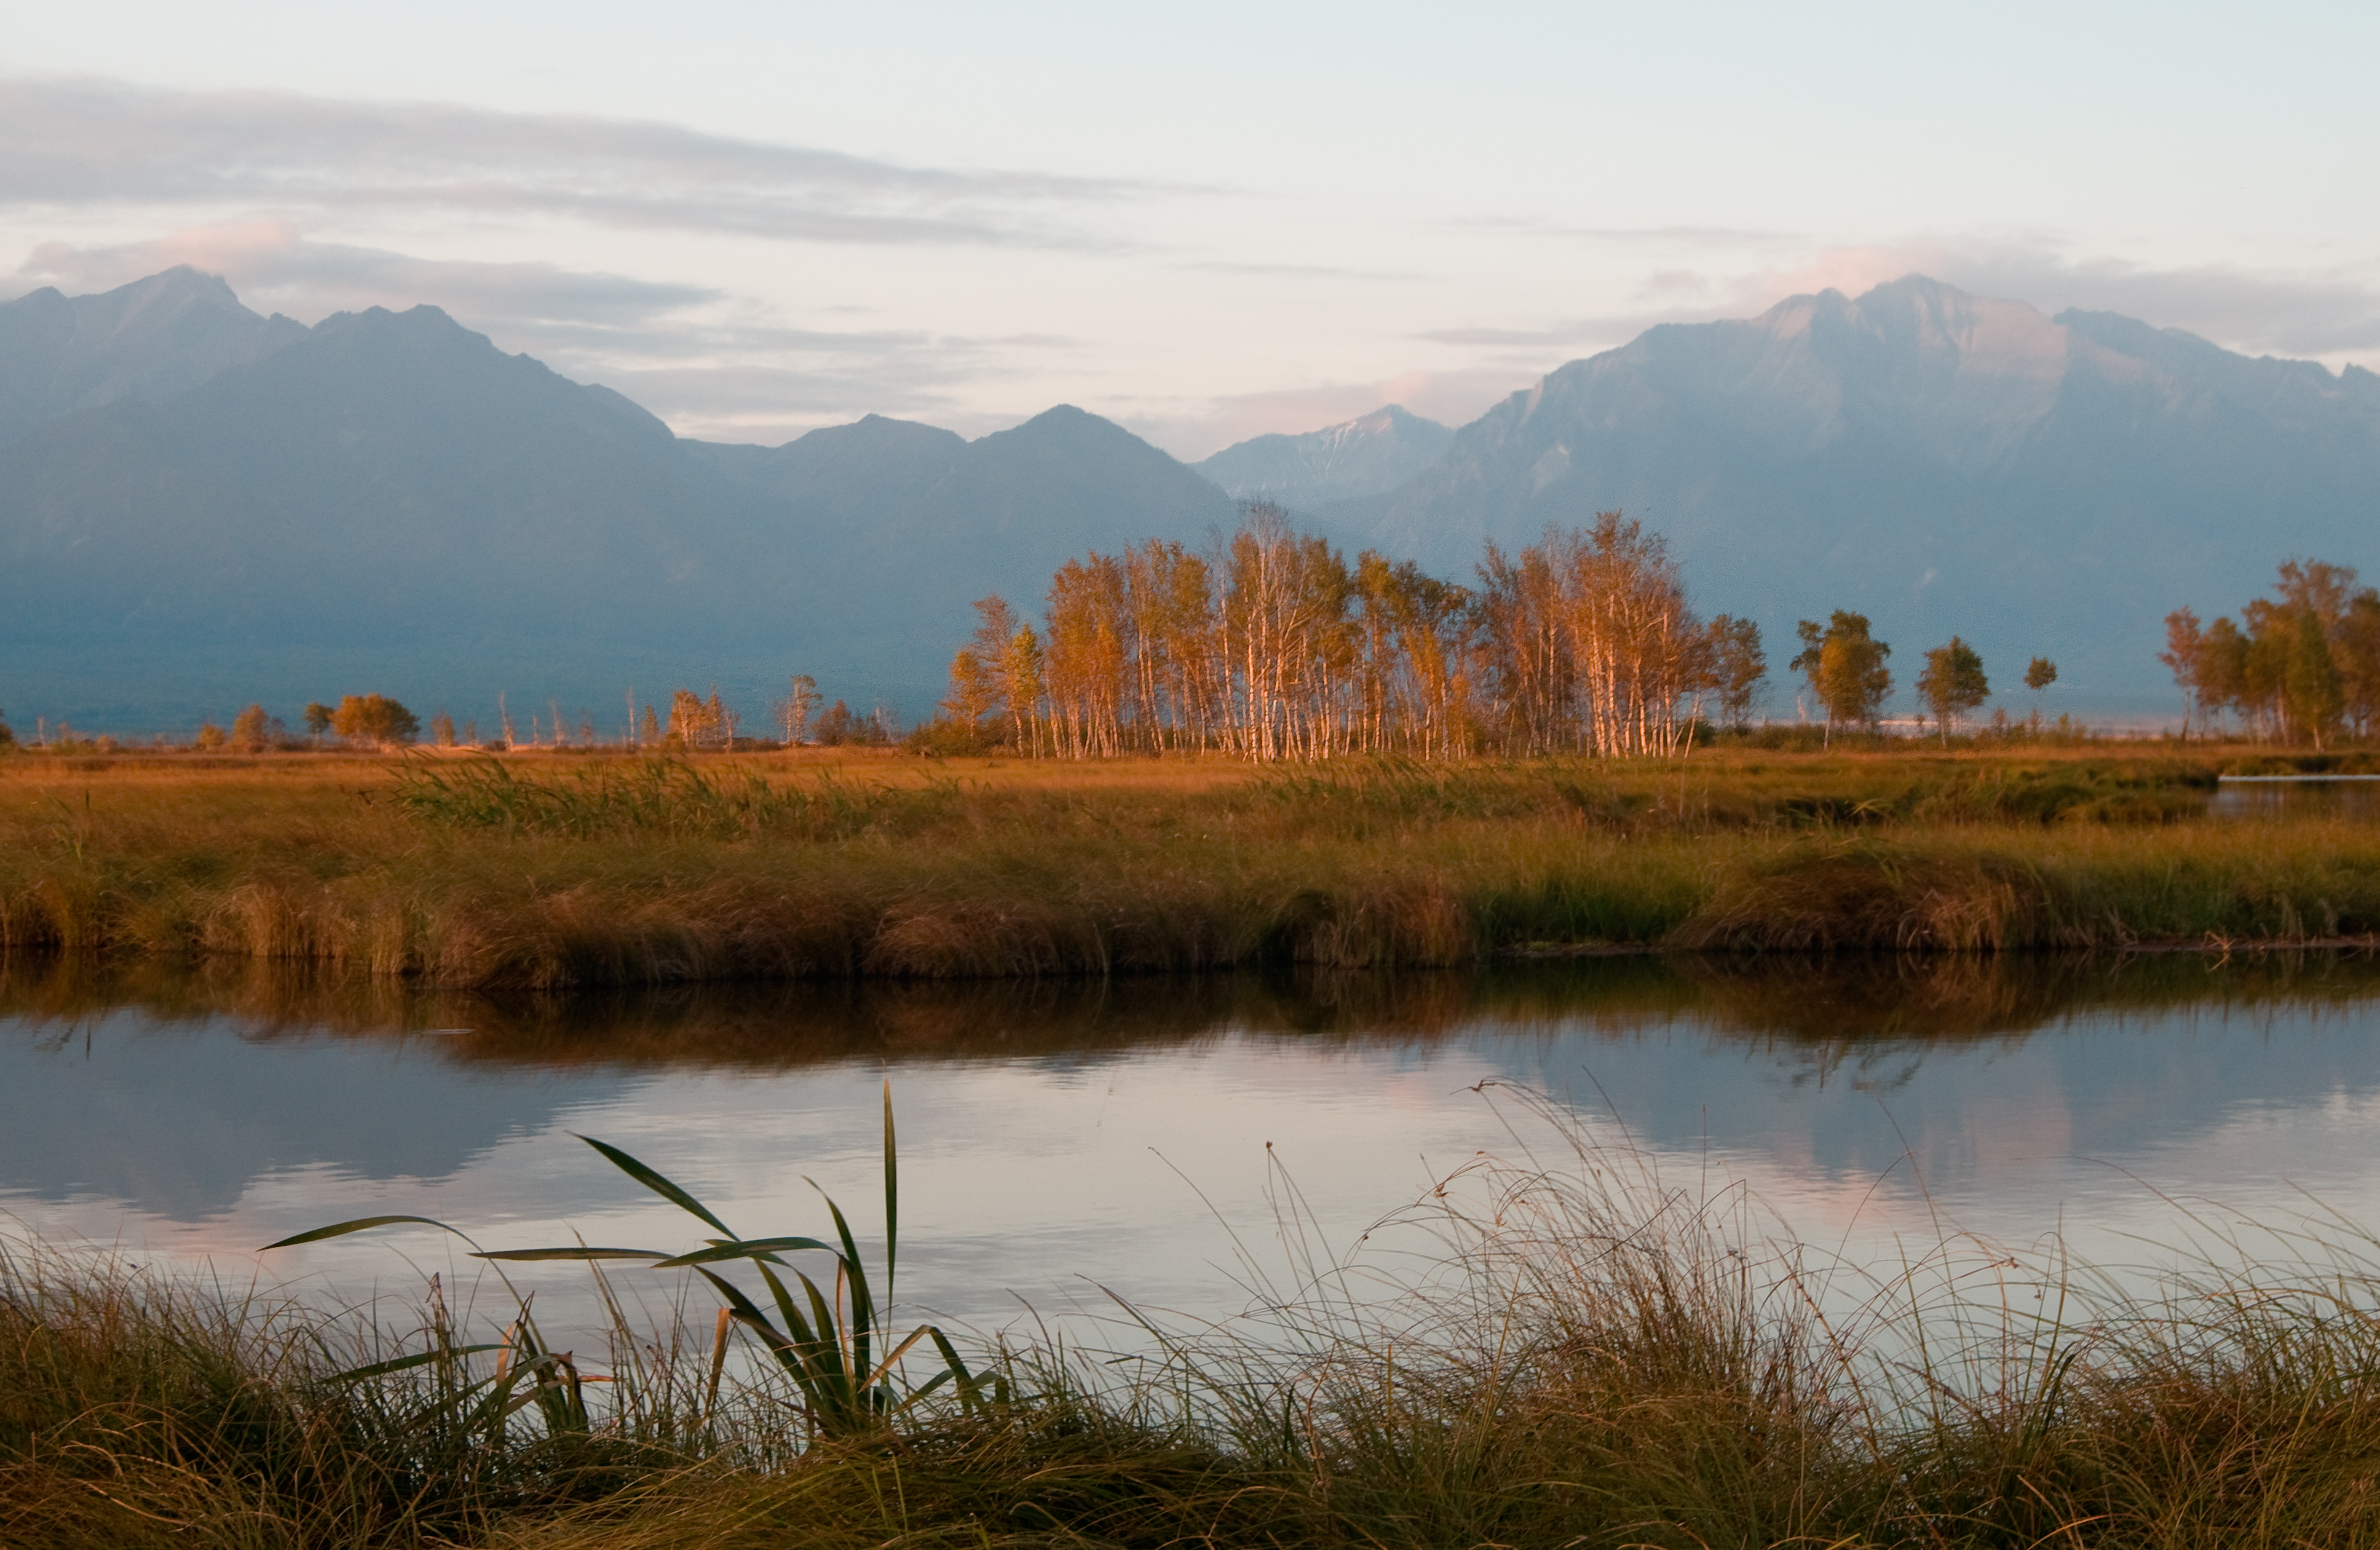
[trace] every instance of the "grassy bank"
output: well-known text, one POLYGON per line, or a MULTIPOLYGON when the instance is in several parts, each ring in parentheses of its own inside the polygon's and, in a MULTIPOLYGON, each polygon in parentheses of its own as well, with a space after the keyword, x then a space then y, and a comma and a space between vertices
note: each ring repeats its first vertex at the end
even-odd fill
POLYGON ((561 987, 747 977, 1091 975, 1281 963, 1345 967, 1461 964, 1487 956, 1611 947, 1759 951, 2073 949, 2362 937, 2380 928, 2380 842, 2368 825, 2331 820, 2217 824, 2202 817, 2216 766, 2174 757, 1730 755, 1655 765, 1345 766, 1309 776, 1208 762, 1081 766, 783 756, 661 765, 588 757, 495 760, 0 760, 0 947, 305 960, 453 987, 561 987))
POLYGON ((126 1265, 15 1249, 0 1261, 0 1543, 34 1546, 1099 1546, 2325 1545, 2371 1543, 2380 1532, 2380 1402, 2367 1378, 2380 1356, 2379 1283, 2353 1243, 2326 1249, 2273 1234, 2147 1297, 2130 1296, 2053 1256, 1958 1242, 1870 1277, 1761 1236, 1740 1198, 1675 1187, 1630 1159, 1535 1135, 1547 1167, 1475 1166, 1373 1236, 1422 1255, 1282 1266, 1247 1321, 1138 1338, 1135 1358, 1039 1343, 976 1351, 977 1395, 941 1390, 883 1422, 821 1437, 766 1362, 736 1361, 714 1395, 707 1308, 689 1305, 690 1334, 618 1329, 606 1355, 581 1351, 508 1419, 481 1406, 507 1357, 540 1357, 503 1326, 438 1298, 359 1319, 152 1279, 126 1265))

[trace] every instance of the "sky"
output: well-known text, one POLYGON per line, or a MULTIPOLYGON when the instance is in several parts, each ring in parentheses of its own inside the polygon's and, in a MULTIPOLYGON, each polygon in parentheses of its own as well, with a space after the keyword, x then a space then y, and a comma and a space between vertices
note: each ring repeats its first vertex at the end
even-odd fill
POLYGON ((1621 345, 1653 323, 1747 316, 1800 291, 1861 288, 1911 272, 2043 308, 2118 310, 2243 350, 2380 368, 2380 6, 1877 6, 759 4, 168 4, 82 0, 13 9, 0 41, 0 292, 102 290, 180 261, 224 274, 249 305, 313 322, 340 309, 428 303, 577 379, 618 388, 689 436, 770 443, 875 412, 987 434, 1064 401, 1111 418, 1186 459, 1255 434, 1318 429, 1390 403, 1458 425, 1563 362, 1621 345))

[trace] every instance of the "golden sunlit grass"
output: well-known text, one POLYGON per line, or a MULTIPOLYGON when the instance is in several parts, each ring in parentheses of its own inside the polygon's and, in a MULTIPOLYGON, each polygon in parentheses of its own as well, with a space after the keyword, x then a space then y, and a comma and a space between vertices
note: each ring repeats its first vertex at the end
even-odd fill
POLYGON ((1974 950, 2290 940, 2361 935, 2380 927, 2380 850, 2368 825, 2335 820, 2214 824, 2202 818, 2214 766, 2167 755, 1803 756, 1736 750, 1657 764, 1559 760, 1446 768, 1366 762, 1288 771, 1212 759, 1071 764, 808 753, 664 764, 613 758, 12 758, 0 762, 0 946, 298 959, 452 986, 559 987, 741 977, 1097 975, 1291 962, 1339 967, 1460 964, 1487 955, 1610 946, 1736 951, 1974 950))

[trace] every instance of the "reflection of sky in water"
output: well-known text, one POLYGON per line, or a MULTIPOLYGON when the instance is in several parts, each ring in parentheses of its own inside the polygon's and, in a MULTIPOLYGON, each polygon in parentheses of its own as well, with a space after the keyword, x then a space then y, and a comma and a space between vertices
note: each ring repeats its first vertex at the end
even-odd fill
POLYGON ((2310 780, 2225 780, 2218 784, 2208 811, 2216 817, 2233 819, 2298 819, 2328 816, 2360 821, 2380 818, 2380 780, 2365 778, 2310 780))
POLYGON ((0 1205, 45 1236, 110 1241, 269 1278, 317 1272, 341 1286, 409 1287, 405 1253, 446 1262, 434 1234, 395 1235, 254 1258, 256 1244, 339 1217, 392 1210, 443 1217, 498 1245, 567 1241, 691 1247, 691 1224, 614 1172, 565 1133, 574 1130, 618 1144, 680 1181, 747 1233, 820 1231, 824 1216, 801 1176, 815 1178, 864 1224, 879 1223, 877 1093, 889 1068, 902 1127, 904 1297, 981 1324, 1013 1315, 1012 1290, 1044 1308, 1099 1300, 1094 1282, 1150 1303, 1208 1312, 1235 1306, 1232 1233, 1277 1263, 1266 1158, 1269 1142, 1328 1240, 1340 1246, 1483 1149, 1514 1155, 1513 1103, 1469 1089, 1488 1080, 1540 1088, 1570 1103, 1605 1140, 1625 1129, 1674 1180, 1736 1177, 1811 1242, 1888 1253, 1894 1236, 1930 1242, 1933 1217, 2022 1245, 2059 1229, 2085 1257, 2128 1261, 2180 1234, 2178 1202, 2202 1196, 2257 1217, 2298 1217, 2309 1193, 2355 1221, 2380 1220, 2380 1169, 2368 1141, 2380 1102, 2380 1001, 2082 1013, 2022 1036, 1923 1046, 1908 1040, 1830 1047, 1718 1031, 1688 1015, 1619 1032, 1563 1020, 1524 1027, 1482 1019, 1439 1036, 1346 1042, 1241 1032, 1105 1052, 883 1061, 853 1058, 784 1070, 507 1066, 450 1059, 439 1035, 252 1040, 228 1017, 167 1023, 128 1009, 44 1025, 0 1022, 0 1205))

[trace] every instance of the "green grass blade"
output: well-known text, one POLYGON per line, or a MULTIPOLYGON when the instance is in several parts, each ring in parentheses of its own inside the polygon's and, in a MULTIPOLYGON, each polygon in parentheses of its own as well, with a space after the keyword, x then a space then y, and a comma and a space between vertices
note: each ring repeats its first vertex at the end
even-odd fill
POLYGON ((632 1178, 715 1229, 731 1240, 738 1236, 690 1193, 625 1152, 593 1138, 570 1132, 597 1151, 632 1178))
POLYGON ((884 1298, 888 1309, 893 1304, 897 1237, 898 1198, 896 1152, 893 1112, 889 1076, 882 1088, 883 1127, 883 1169, 885 1205, 886 1251, 884 1298))
POLYGON ((417 1368, 457 1357, 500 1350, 504 1347, 499 1343, 478 1344, 423 1352, 369 1364, 331 1374, 326 1381, 336 1383, 357 1381, 417 1368))
POLYGON ((762 1311, 735 1285, 706 1268, 698 1271, 710 1282, 727 1302, 735 1318, 760 1335, 772 1350, 789 1343, 788 1337, 771 1324, 762 1311))
POLYGON ((945 1364, 945 1372, 929 1382, 922 1393, 929 1391, 946 1378, 953 1380, 965 1409, 972 1411, 981 1408, 980 1380, 975 1377, 953 1345, 939 1327, 929 1326, 924 1330, 930 1338, 945 1364))
POLYGON ((317 1241, 394 1224, 413 1224, 431 1226, 471 1241, 468 1235, 446 1223, 423 1217, 406 1215, 384 1215, 354 1219, 302 1232, 263 1246, 261 1252, 317 1241))
POLYGON ((781 1279, 766 1262, 755 1262, 765 1282, 769 1286, 779 1313, 788 1331, 806 1346, 814 1345, 821 1336, 831 1334, 831 1324, 823 1329, 814 1332, 781 1279))
POLYGON ((815 1283, 806 1274, 796 1271, 795 1275, 807 1292, 817 1328, 817 1338, 809 1343, 817 1364, 824 1377, 836 1387, 838 1400, 848 1400, 853 1376, 844 1359, 844 1353, 837 1339, 832 1307, 815 1283))
POLYGON ((484 1260, 516 1262, 638 1259, 667 1261, 669 1252, 625 1248, 557 1247, 521 1250, 476 1252, 468 1256, 484 1260))
POLYGON ((775 1253, 811 1250, 834 1253, 833 1245, 812 1237, 783 1237, 734 1241, 659 1260, 653 1268, 671 1268, 715 1263, 735 1259, 757 1259, 775 1253))
POLYGON ((819 1193, 828 1206, 842 1246, 842 1257, 850 1286, 851 1317, 855 1340, 863 1342, 873 1328, 875 1309, 855 1237, 838 1205, 821 1189, 819 1193))

